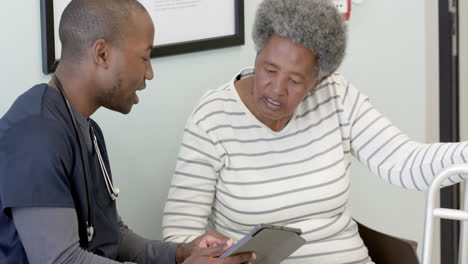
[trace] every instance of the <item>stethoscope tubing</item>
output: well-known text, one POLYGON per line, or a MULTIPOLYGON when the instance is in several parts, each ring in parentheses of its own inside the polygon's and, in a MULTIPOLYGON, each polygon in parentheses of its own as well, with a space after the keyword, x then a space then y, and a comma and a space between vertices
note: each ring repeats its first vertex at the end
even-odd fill
MULTIPOLYGON (((82 139, 78 131, 76 120, 73 113, 69 102, 65 94, 65 92, 58 78, 57 78, 55 74, 52 77, 58 89, 65 104, 72 123, 76 138, 78 139, 78 143, 79 147, 81 160, 83 167, 84 176, 88 211, 88 216, 86 221, 87 231, 87 239, 89 244, 92 240, 94 235, 94 229, 93 225, 94 221, 94 209, 93 205, 91 201, 90 187, 91 183, 89 176, 88 168, 85 163, 84 153, 83 149, 82 139)), ((119 194, 120 190, 114 187, 108 173, 99 148, 96 135, 95 135, 93 127, 91 125, 91 131, 93 135, 93 144, 97 155, 108 193, 112 200, 116 200, 119 194)))

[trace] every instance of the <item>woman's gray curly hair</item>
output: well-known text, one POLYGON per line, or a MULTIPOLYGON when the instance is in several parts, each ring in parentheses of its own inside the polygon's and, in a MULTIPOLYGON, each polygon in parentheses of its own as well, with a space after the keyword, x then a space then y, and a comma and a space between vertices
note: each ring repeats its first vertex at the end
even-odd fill
POLYGON ((318 64, 318 78, 321 79, 330 75, 339 67, 345 55, 346 43, 346 23, 337 9, 332 2, 332 0, 264 0, 260 5, 257 11, 252 35, 258 53, 261 51, 272 34, 276 34, 280 36, 291 40, 296 43, 301 44, 308 48, 314 53, 317 58, 318 64))

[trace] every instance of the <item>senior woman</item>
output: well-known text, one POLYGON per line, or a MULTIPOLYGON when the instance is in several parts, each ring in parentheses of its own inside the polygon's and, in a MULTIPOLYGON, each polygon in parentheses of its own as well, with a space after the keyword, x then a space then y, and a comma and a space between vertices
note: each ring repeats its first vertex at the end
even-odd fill
MULTIPOLYGON (((465 162, 467 157, 467 143, 445 144, 422 144, 412 141, 395 127, 372 106, 367 98, 339 74, 335 72, 344 58, 346 43, 346 24, 330 0, 266 0, 259 5, 253 32, 253 37, 257 50, 254 68, 244 69, 226 84, 205 94, 187 122, 176 167, 163 218, 163 236, 166 241, 188 241, 208 230, 215 230, 238 240, 258 223, 270 223, 301 228, 307 243, 283 263, 372 263, 349 210, 350 165, 353 156, 377 175, 390 183, 411 189, 426 189, 434 176, 440 169, 451 164, 465 162)), ((460 177, 452 177, 447 184, 460 181, 460 177)))

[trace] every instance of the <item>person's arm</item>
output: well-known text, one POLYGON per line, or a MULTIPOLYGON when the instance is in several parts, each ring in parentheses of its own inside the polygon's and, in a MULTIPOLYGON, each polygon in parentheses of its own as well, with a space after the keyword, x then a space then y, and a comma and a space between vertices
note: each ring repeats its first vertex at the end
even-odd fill
POLYGON ((215 145, 214 140, 203 130, 197 120, 202 118, 192 116, 186 124, 177 162, 164 211, 162 231, 164 240, 175 242, 188 242, 205 233, 208 223, 208 217, 211 213, 219 172, 223 165, 221 155, 220 144, 215 145))
POLYGON ((239 254, 225 259, 215 259, 234 244, 232 240, 217 233, 213 232, 209 232, 197 238, 189 243, 172 243, 146 239, 136 234, 125 225, 119 216, 121 239, 119 243, 119 260, 128 260, 136 262, 140 264, 151 263, 172 264, 194 264, 201 263, 205 264, 212 263, 246 263, 255 259, 255 256, 250 253, 239 254))
POLYGON ((122 220, 119 215, 119 230, 120 236, 118 254, 118 260, 125 261, 132 261, 141 264, 150 263, 159 264, 157 263, 166 264, 176 263, 176 250, 179 245, 178 243, 172 243, 146 239, 134 233, 122 220))
MULTIPOLYGON (((363 164, 369 168, 372 172, 388 182, 409 189, 426 190, 434 177, 440 170, 453 164, 467 163, 468 159, 468 142, 422 144, 412 140, 395 126, 385 117, 369 102, 368 98, 357 91, 350 83, 345 93, 346 97, 342 98, 345 119, 347 118, 350 128, 351 152, 363 164)), ((449 185, 462 181, 461 176, 454 175, 443 184, 449 185)))
POLYGON ((93 254, 79 247, 78 223, 75 209, 71 208, 56 208, 26 207, 24 208, 12 208, 12 212, 13 220, 26 253, 29 263, 33 264, 35 263, 42 264, 63 263, 76 264, 80 263, 87 264, 114 264, 121 263, 93 254))

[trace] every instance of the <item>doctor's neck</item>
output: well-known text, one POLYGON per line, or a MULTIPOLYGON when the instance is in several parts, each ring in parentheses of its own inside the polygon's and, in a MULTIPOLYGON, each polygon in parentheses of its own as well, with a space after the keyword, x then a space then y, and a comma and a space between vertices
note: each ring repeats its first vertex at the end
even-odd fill
MULTIPOLYGON (((93 80, 92 74, 79 63, 74 64, 61 61, 58 66, 55 72, 56 77, 60 83, 71 106, 76 110, 83 114, 88 119, 100 106, 97 99, 97 89, 96 84, 93 80)), ((58 91, 58 88, 53 79, 49 83, 49 85, 58 91)))

